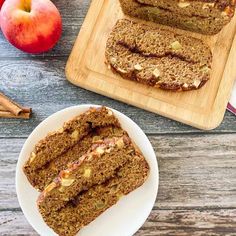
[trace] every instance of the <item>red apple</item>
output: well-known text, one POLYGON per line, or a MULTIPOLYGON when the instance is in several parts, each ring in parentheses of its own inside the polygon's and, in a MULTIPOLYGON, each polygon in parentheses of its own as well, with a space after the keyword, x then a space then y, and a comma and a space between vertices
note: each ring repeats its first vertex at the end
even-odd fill
POLYGON ((5 0, 0 0, 0 10, 2 6, 5 0))
POLYGON ((62 22, 61 17, 59 12, 53 3, 49 0, 7 0, 4 4, 1 10, 0 15, 0 23, 2 31, 7 40, 13 45, 17 48, 25 52, 30 53, 41 53, 52 49, 59 39, 61 35, 62 29, 62 22))

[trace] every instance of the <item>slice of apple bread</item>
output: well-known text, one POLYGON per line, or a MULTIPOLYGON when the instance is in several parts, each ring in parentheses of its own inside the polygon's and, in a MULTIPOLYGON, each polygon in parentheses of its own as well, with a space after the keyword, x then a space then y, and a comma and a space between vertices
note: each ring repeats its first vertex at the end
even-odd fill
POLYGON ((70 165, 70 168, 65 170, 61 171, 58 177, 54 179, 54 181, 46 187, 39 197, 38 201, 38 205, 41 213, 45 214, 49 214, 50 212, 55 211, 65 206, 67 202, 73 199, 77 195, 81 192, 87 190, 94 185, 100 184, 113 177, 119 168, 123 166, 131 159, 132 159, 136 152, 134 147, 131 143, 130 139, 126 134, 121 137, 108 138, 103 140, 99 140, 95 143, 93 145, 90 150, 77 161, 70 165))
POLYGON ((106 62, 111 69, 126 79, 142 83, 154 87, 166 90, 179 91, 184 91, 198 89, 204 85, 210 78, 212 55, 210 48, 201 40, 182 34, 178 34, 169 30, 151 26, 126 19, 122 19, 117 22, 110 35, 107 42, 105 54, 106 58, 106 62))
POLYGON ((73 161, 80 156, 82 151, 87 151, 87 147, 91 144, 91 140, 96 133, 97 129, 110 126, 121 130, 119 122, 111 110, 110 110, 105 107, 101 107, 97 108, 91 108, 84 113, 65 123, 61 130, 49 134, 36 145, 30 157, 26 162, 23 169, 30 183, 36 188, 42 191, 47 184, 56 176, 61 169, 62 166, 64 168, 68 161, 73 161))
MULTIPOLYGON (((86 191, 84 191, 79 194, 72 200, 67 203, 64 207, 57 211, 51 211, 48 215, 41 211, 44 220, 58 235, 63 236, 75 236, 78 231, 82 228, 87 225, 94 220, 105 211, 112 206, 118 202, 123 196, 128 194, 134 190, 139 187, 144 183, 148 176, 149 168, 148 164, 143 156, 138 152, 135 153, 129 161, 122 167, 118 170, 114 176, 105 182, 101 184, 96 185, 90 188, 86 191)), ((56 200, 53 204, 57 204, 56 200)), ((116 158, 115 156, 112 158, 116 158)))

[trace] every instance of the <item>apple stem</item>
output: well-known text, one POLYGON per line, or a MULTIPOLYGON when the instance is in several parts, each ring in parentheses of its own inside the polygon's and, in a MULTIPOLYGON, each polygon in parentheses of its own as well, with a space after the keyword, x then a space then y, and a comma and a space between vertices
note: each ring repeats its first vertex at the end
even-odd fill
POLYGON ((24 0, 24 9, 25 11, 30 13, 31 11, 31 0, 24 0))

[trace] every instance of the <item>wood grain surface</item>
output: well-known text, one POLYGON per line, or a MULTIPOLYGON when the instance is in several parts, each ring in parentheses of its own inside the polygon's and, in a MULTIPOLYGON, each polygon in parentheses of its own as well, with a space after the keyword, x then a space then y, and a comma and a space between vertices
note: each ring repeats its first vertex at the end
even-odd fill
POLYGON ((222 125, 212 132, 204 132, 170 120, 154 114, 104 97, 74 86, 66 81, 64 71, 66 62, 90 3, 90 0, 54 0, 62 14, 64 30, 62 38, 54 50, 48 53, 34 56, 21 53, 8 44, 0 32, 0 90, 8 95, 21 104, 32 107, 34 112, 33 117, 29 121, 6 119, 0 119, 0 236, 34 236, 38 235, 27 222, 18 204, 15 189, 15 169, 19 153, 27 137, 42 120, 58 110, 74 105, 86 103, 93 103, 106 105, 121 111, 130 117, 145 131, 153 145, 158 159, 160 171, 160 188, 155 206, 150 216, 141 229, 137 232, 136 236, 236 236, 236 118, 227 111, 222 125))
MULTIPOLYGON (((127 17, 123 14, 118 0, 109 1, 105 0, 93 0, 67 63, 66 68, 66 76, 69 81, 78 86, 103 95, 170 118, 195 127, 206 130, 212 130, 219 126, 222 121, 227 105, 236 75, 236 71, 233 69, 236 58, 236 16, 232 18, 231 22, 218 34, 214 36, 207 36, 159 25, 158 27, 168 29, 177 34, 183 33, 188 37, 193 36, 199 38, 209 45, 213 55, 212 64, 212 71, 209 82, 199 90, 184 92, 175 92, 165 91, 133 81, 123 79, 119 74, 113 72, 105 63, 105 52, 107 40, 112 29, 118 20, 127 17)), ((138 22, 156 26, 156 24, 135 19, 138 22)))

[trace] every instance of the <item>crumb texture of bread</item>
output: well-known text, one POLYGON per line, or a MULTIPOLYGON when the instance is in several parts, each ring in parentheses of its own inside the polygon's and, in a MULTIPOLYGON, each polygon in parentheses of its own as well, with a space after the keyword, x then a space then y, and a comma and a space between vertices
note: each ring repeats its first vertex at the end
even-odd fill
POLYGON ((135 17, 154 22, 175 27, 208 35, 212 35, 216 34, 228 23, 229 23, 235 12, 235 8, 236 0, 119 0, 124 13, 130 16, 135 17))
POLYGON ((51 161, 42 168, 38 169, 32 171, 30 177, 31 181, 35 187, 41 191, 43 191, 46 186, 48 186, 59 173, 62 170, 68 168, 68 163, 78 161, 78 158, 86 153, 94 143, 98 140, 111 137, 120 137, 127 133, 121 128, 116 126, 110 125, 108 126, 95 128, 95 129, 79 141, 76 145, 71 148, 66 152, 60 155, 55 159, 51 161))
POLYGON ((72 200, 67 203, 64 207, 57 211, 52 211, 48 214, 41 213, 44 220, 58 235, 63 236, 75 236, 78 231, 82 228, 87 225, 94 220, 106 210, 118 202, 123 196, 128 194, 143 184, 147 178, 149 171, 149 167, 146 161, 143 156, 137 153, 131 160, 118 170, 114 176, 105 182, 101 184, 96 185, 83 192, 79 194, 72 200))
POLYGON ((69 161, 72 161, 89 149, 86 148, 91 145, 96 135, 106 135, 106 132, 122 132, 119 122, 111 110, 110 110, 105 107, 100 107, 98 108, 91 108, 84 113, 65 123, 63 127, 57 131, 47 135, 46 137, 38 142, 24 166, 23 170, 32 186, 41 191, 53 180, 60 170, 64 168, 69 161), (102 130, 104 127, 104 133, 102 130), (78 155, 75 155, 76 151, 78 155))
POLYGON ((110 178, 115 175, 116 171, 127 163, 135 154, 135 150, 131 142, 130 138, 126 135, 119 137, 107 138, 103 140, 99 140, 94 143, 89 151, 79 159, 80 160, 71 164, 69 168, 60 172, 59 176, 50 184, 46 187, 39 197, 38 201, 38 205, 40 212, 44 214, 48 214, 53 211, 55 211, 65 206, 67 202, 73 199, 77 195, 81 192, 87 190, 94 185, 103 183, 110 178))
POLYGON ((106 55, 106 62, 111 69, 122 76, 123 78, 166 90, 183 91, 198 89, 204 85, 209 80, 211 71, 212 55, 210 48, 201 40, 181 34, 175 33, 169 30, 159 28, 147 25, 126 19, 122 19, 117 22, 109 36, 106 46, 105 57, 106 55))

